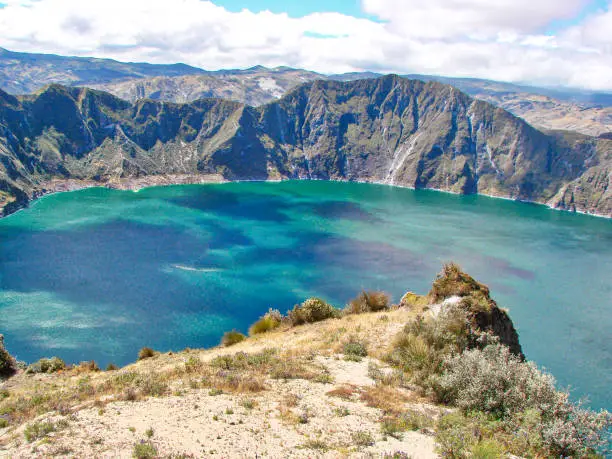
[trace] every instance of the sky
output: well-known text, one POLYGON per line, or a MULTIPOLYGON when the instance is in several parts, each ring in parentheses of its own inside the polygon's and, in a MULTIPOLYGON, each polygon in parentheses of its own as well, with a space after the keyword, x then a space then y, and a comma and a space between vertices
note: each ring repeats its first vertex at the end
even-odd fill
POLYGON ((182 62, 209 70, 225 68, 245 68, 257 65, 272 67, 284 65, 327 73, 370 71, 385 73, 415 73, 481 78, 544 85, 612 91, 612 0, 300 0, 248 0, 0 0, 0 46, 15 51, 112 58, 117 60, 162 63, 182 62))

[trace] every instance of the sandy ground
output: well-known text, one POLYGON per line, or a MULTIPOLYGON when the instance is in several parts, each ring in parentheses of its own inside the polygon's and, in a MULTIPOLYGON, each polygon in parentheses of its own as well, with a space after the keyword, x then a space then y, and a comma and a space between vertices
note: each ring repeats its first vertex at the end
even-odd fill
MULTIPOLYGON (((404 432, 400 438, 383 436, 380 427, 381 410, 366 406, 359 398, 359 391, 376 384, 368 375, 369 358, 359 362, 348 362, 331 357, 320 357, 317 362, 328 368, 335 381, 331 385, 302 380, 266 380, 269 390, 256 395, 221 394, 213 395, 207 390, 186 390, 182 395, 151 399, 140 402, 115 402, 100 408, 85 409, 67 417, 69 426, 40 442, 28 443, 20 437, 4 451, 0 450, 0 457, 15 458, 58 456, 117 458, 130 458, 136 442, 151 441, 161 457, 182 455, 198 457, 382 457, 401 451, 415 458, 435 458, 433 436, 416 432, 404 432), (350 399, 341 399, 327 393, 345 384, 351 384, 356 394, 350 399)), ((413 405, 423 410, 428 407, 413 405)))
MULTIPOLYGON (((255 336, 232 347, 159 354, 153 358, 141 361, 115 372, 95 372, 85 374, 92 384, 99 384, 124 372, 153 373, 167 377, 171 395, 129 402, 112 395, 94 397, 74 406, 62 417, 56 411, 31 420, 23 425, 0 429, 0 458, 54 457, 81 457, 124 458, 132 457, 134 445, 147 441, 157 450, 158 457, 383 457, 400 451, 414 458, 436 458, 434 437, 427 430, 403 432, 396 438, 383 434, 381 428, 382 410, 368 405, 361 395, 376 386, 368 371, 371 362, 379 365, 383 372, 391 372, 381 361, 394 337, 414 313, 401 308, 387 313, 357 315, 255 336), (331 376, 326 383, 303 379, 265 379, 265 391, 254 393, 216 393, 209 388, 193 387, 189 376, 176 376, 176 368, 185 368, 186 361, 195 358, 206 364, 216 357, 241 352, 252 354, 272 347, 289 358, 308 362, 331 376), (369 357, 358 362, 343 360, 342 345, 349 339, 357 339, 367 344, 369 357), (26 427, 49 420, 56 423, 63 420, 62 428, 29 443, 24 434, 26 427), (350 389, 348 398, 329 393, 339 389, 350 389)), ((30 397, 44 389, 75 387, 84 375, 69 373, 56 375, 18 375, 3 384, 13 398, 30 397)), ((417 411, 434 418, 440 413, 439 408, 428 405, 407 389, 396 387, 399 395, 396 409, 417 411)))

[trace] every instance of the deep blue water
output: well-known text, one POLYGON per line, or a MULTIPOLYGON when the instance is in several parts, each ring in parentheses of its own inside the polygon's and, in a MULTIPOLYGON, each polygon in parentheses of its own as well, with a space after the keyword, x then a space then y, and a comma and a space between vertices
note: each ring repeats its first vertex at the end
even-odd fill
POLYGON ((356 183, 286 182, 163 187, 133 192, 93 189, 44 197, 28 209, 0 221, 0 330, 10 351, 27 362, 55 354, 71 362, 94 359, 102 365, 112 362, 123 365, 134 360, 138 349, 146 345, 162 351, 216 345, 224 331, 234 328, 244 330, 271 306, 284 311, 310 296, 321 296, 340 307, 363 288, 387 290, 397 300, 408 290, 426 293, 443 262, 455 260, 479 280, 489 285, 499 305, 509 308, 527 356, 552 372, 563 386, 572 385, 575 397, 590 394, 591 406, 612 408, 612 220, 553 211, 544 207, 476 196, 461 196, 356 183))

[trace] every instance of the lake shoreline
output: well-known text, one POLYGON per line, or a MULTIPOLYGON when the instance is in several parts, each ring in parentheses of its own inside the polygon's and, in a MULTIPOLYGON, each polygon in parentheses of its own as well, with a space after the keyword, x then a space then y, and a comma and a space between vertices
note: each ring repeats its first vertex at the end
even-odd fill
MULTIPOLYGON (((148 188, 184 185, 222 184, 248 182, 275 183, 287 181, 321 181, 347 183, 362 183, 414 190, 418 189, 411 186, 372 180, 324 179, 302 177, 292 178, 266 179, 227 179, 220 174, 169 174, 130 178, 121 178, 104 181, 73 179, 53 179, 43 184, 40 190, 35 192, 28 202, 22 203, 7 213, 0 207, 0 219, 4 218, 26 209, 39 199, 53 194, 77 191, 92 188, 105 188, 124 191, 138 191, 148 188)), ((543 206, 555 211, 564 212, 606 219, 612 219, 612 215, 608 215, 591 212, 554 207, 547 203, 513 198, 508 196, 503 196, 484 193, 476 193, 475 195, 504 200, 531 204, 543 206)), ((470 196, 452 191, 433 188, 419 188, 419 190, 426 190, 461 196, 470 196)))

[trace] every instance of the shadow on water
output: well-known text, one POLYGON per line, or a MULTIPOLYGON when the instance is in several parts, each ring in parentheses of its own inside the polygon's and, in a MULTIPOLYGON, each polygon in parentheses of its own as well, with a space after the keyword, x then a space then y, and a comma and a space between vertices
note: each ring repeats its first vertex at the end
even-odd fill
MULTIPOLYGON (((364 242, 319 231, 299 231, 289 234, 295 242, 291 247, 280 249, 257 247, 244 232, 205 220, 205 236, 198 236, 177 226, 160 226, 122 220, 116 220, 94 227, 57 231, 22 231, 8 235, 3 241, 0 262, 3 290, 27 294, 46 292, 60 300, 78 306, 77 310, 95 323, 94 329, 72 329, 70 311, 56 318, 61 325, 51 334, 63 331, 71 334, 70 341, 78 344, 77 348, 64 347, 59 340, 52 345, 53 350, 67 360, 76 361, 95 358, 102 363, 113 361, 122 364, 132 361, 135 348, 146 345, 167 349, 217 344, 220 335, 231 326, 244 329, 271 305, 284 311, 305 299, 303 292, 311 292, 341 305, 363 288, 389 288, 408 279, 412 280, 430 269, 415 253, 383 243, 364 242), (200 318, 207 315, 221 317, 222 322, 193 336, 184 333, 175 321, 183 317, 200 318), (291 266, 290 272, 284 272, 278 266, 291 266), (125 317, 125 322, 112 320, 119 315, 125 317), (109 342, 107 347, 99 342, 102 337, 109 342), (380 273, 387 273, 388 277, 380 279, 380 273), (230 255, 221 258, 219 251, 230 255)), ((37 342, 26 336, 14 335, 8 329, 7 338, 22 358, 33 359, 49 354, 49 339, 37 342)), ((31 330, 46 331, 45 326, 32 319, 31 330)))
MULTIPOLYGON (((226 249, 253 243, 242 232, 213 223, 206 226, 210 234, 208 238, 199 238, 174 226, 155 226, 121 220, 117 220, 92 228, 68 231, 20 232, 3 238, 0 257, 0 269, 2 290, 30 294, 46 291, 62 301, 77 305, 80 312, 99 320, 95 327, 101 335, 111 335, 108 339, 169 347, 181 343, 188 345, 171 326, 178 314, 206 314, 225 315, 232 306, 232 296, 229 287, 218 282, 202 282, 188 286, 170 267, 181 265, 212 270, 223 269, 225 261, 210 253, 210 249, 226 249), (115 314, 128 317, 129 326, 112 321, 115 314), (103 311, 111 317, 102 317, 103 311)), ((20 349, 19 356, 37 358, 50 352, 43 347, 48 343, 30 343, 27 336, 6 336, 20 349)), ((132 344, 128 354, 127 345, 112 357, 119 363, 128 362, 136 347, 132 344)), ((90 349, 96 357, 104 362, 111 358, 105 354, 105 347, 98 344, 90 349)), ((94 357, 67 349, 61 356, 75 360, 94 357)), ((73 330, 75 343, 84 337, 78 337, 86 331, 73 330)), ((31 317, 33 328, 45 329, 45 324, 36 324, 36 317, 31 317)), ((55 318, 70 326, 71 317, 55 318)), ((89 342, 82 342, 81 346, 88 347, 89 342)))
POLYGON ((242 194, 224 191, 217 189, 203 188, 194 190, 190 194, 167 199, 171 203, 182 207, 234 218, 281 223, 286 223, 290 219, 281 211, 291 209, 287 200, 272 196, 264 195, 242 194))
POLYGON ((0 223, 0 332, 5 334, 11 351, 27 361, 55 354, 71 362, 88 359, 123 364, 134 360, 138 348, 146 345, 165 350, 215 345, 223 332, 234 327, 243 330, 270 307, 285 311, 309 296, 321 296, 340 307, 363 288, 386 290, 397 300, 407 289, 425 294, 443 261, 456 261, 490 287, 501 306, 510 307, 529 357, 550 368, 562 383, 577 386, 580 394, 591 393, 596 406, 609 406, 610 345, 604 342, 609 325, 611 221, 551 211, 545 208, 481 197, 457 197, 434 192, 405 190, 373 185, 302 182, 277 184, 239 184, 158 188, 136 194, 94 190, 50 196, 35 207, 0 223))
POLYGON ((369 212, 364 210, 362 206, 356 203, 348 201, 328 201, 328 202, 301 204, 297 208, 304 212, 309 212, 327 219, 341 219, 373 223, 379 223, 384 221, 369 212))

